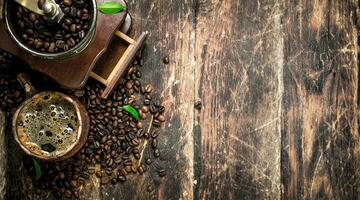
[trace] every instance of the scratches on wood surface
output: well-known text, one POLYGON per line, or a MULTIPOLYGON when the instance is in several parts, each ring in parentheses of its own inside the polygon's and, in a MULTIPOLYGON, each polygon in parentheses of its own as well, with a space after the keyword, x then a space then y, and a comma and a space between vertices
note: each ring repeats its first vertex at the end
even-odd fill
POLYGON ((359 195, 359 155, 357 151, 359 143, 357 108, 358 94, 357 33, 355 29, 355 22, 353 17, 356 12, 356 1, 301 1, 296 6, 294 2, 288 1, 285 5, 288 9, 284 16, 285 42, 285 50, 284 55, 286 63, 284 67, 284 77, 285 90, 283 102, 282 138, 283 148, 282 168, 284 189, 283 199, 357 199, 359 195), (298 6, 302 9, 294 10, 298 6), (310 28, 303 25, 309 24, 310 28))
POLYGON ((203 101, 204 108, 198 116, 197 121, 201 129, 201 140, 196 144, 201 146, 200 150, 201 162, 197 161, 198 171, 194 173, 199 176, 200 182, 195 198, 203 199, 236 199, 240 197, 244 199, 274 199, 279 198, 280 188, 280 108, 282 89, 282 44, 280 19, 281 15, 280 4, 276 1, 267 2, 243 1, 223 1, 217 2, 203 1, 200 5, 196 28, 196 50, 197 66, 202 66, 195 71, 196 80, 201 80, 197 86, 198 95, 203 101), (208 9, 202 9, 203 4, 208 9))
MULTIPOLYGON (((142 176, 137 175, 132 177, 123 186, 104 188, 102 189, 103 199, 110 199, 115 196, 119 196, 129 199, 150 199, 154 196, 158 199, 193 199, 194 172, 193 161, 194 152, 193 131, 194 113, 193 109, 194 95, 194 41, 195 37, 191 18, 193 17, 191 11, 192 7, 191 2, 186 2, 178 3, 174 1, 128 1, 133 16, 137 23, 135 23, 133 29, 135 33, 148 30, 150 34, 147 41, 148 45, 144 52, 145 61, 143 71, 144 79, 152 84, 156 89, 157 95, 161 97, 164 105, 167 109, 165 114, 167 119, 167 124, 163 128, 161 137, 159 137, 159 142, 161 153, 160 161, 156 161, 150 168, 149 172, 142 176), (167 176, 161 179, 157 174, 158 167, 167 169, 167 176), (170 60, 170 65, 164 65, 161 60, 164 56, 168 56, 170 60), (154 187, 154 192, 148 193, 147 191, 148 186, 154 187)), ((145 157, 149 157, 153 152, 145 152, 145 157)))
MULTIPOLYGON (((82 199, 97 198, 108 200, 117 199, 293 199, 360 199, 360 164, 358 88, 358 46, 359 6, 356 0, 302 0, 298 1, 284 0, 255 1, 251 0, 189 0, 183 1, 167 0, 128 0, 130 10, 134 20, 132 35, 136 37, 141 31, 150 31, 143 56, 145 60, 143 71, 145 81, 153 84, 167 109, 166 114, 167 121, 159 139, 161 156, 144 175, 129 176, 126 183, 113 186, 101 187, 95 182, 86 186, 84 191, 89 191, 89 197, 83 194, 82 199), (195 99, 202 99, 202 111, 194 110, 195 99), (161 179, 156 172, 160 168, 167 169, 167 176, 161 179), (160 60, 165 56, 169 56, 170 64, 166 65, 160 60), (149 185, 154 189, 147 193, 149 185)), ((144 150, 144 158, 151 157, 152 151, 144 150)), ((20 182, 16 178, 12 183, 20 182)))

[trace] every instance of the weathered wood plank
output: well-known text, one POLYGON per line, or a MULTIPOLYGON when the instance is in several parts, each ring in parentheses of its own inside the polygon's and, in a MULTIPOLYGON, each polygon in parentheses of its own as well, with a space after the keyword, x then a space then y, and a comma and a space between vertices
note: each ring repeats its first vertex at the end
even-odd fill
POLYGON ((3 14, 3 0, 0 0, 0 21, 1 21, 3 17, 2 12, 3 14))
MULTIPOLYGON (((128 0, 129 8, 134 19, 132 35, 135 39, 138 33, 146 31, 150 31, 146 43, 148 44, 143 53, 144 61, 144 66, 142 69, 144 82, 148 82, 152 84, 156 91, 156 96, 162 97, 163 103, 167 110, 165 114, 167 119, 165 125, 162 129, 159 138, 160 149, 162 154, 159 160, 155 162, 143 176, 137 175, 132 177, 128 177, 129 180, 124 184, 102 188, 102 199, 149 199, 153 198, 162 199, 193 199, 193 134, 194 112, 193 108, 194 96, 194 46, 194 35, 193 26, 191 21, 192 15, 192 1, 158 0, 153 1, 141 0, 128 0), (163 178, 158 177, 157 167, 164 167, 167 171, 167 176, 163 178), (169 56, 170 60, 170 64, 166 65, 162 63, 163 56, 169 56), (147 191, 149 185, 153 188, 152 192, 147 191)), ((145 152, 145 158, 153 153, 145 152)))
POLYGON ((6 192, 6 179, 7 163, 6 158, 7 160, 7 155, 5 131, 6 123, 5 113, 3 113, 0 109, 0 161, 1 159, 0 166, 0 199, 4 199, 6 192))
MULTIPOLYGON (((97 180, 87 185, 82 194, 82 199, 277 199, 360 199, 360 157, 358 105, 358 60, 356 18, 357 2, 353 0, 315 1, 305 0, 298 1, 284 0, 254 1, 250 0, 224 1, 202 0, 180 1, 170 0, 141 1, 129 0, 129 8, 134 18, 133 37, 145 30, 150 32, 144 55, 145 60, 143 71, 145 81, 152 83, 167 108, 166 116, 168 120, 163 128, 159 143, 162 150, 161 159, 151 166, 146 174, 129 177, 126 183, 101 188, 97 180), (193 104, 196 98, 202 99, 203 107, 201 111, 194 111, 193 104), (161 179, 156 172, 159 167, 167 169, 167 176, 161 179), (165 66, 160 58, 169 55, 171 64, 165 66), (150 185, 153 191, 147 191, 150 185)), ((18 170, 10 170, 8 175, 15 178, 9 180, 8 199, 24 198, 26 194, 34 194, 33 188, 24 185, 25 181, 18 175, 26 173, 21 166, 18 170)), ((21 162, 21 153, 10 136, 8 144, 11 151, 8 159, 10 167, 21 162)), ((144 156, 148 157, 152 152, 145 151, 144 156)))
POLYGON ((308 0, 294 1, 287 0, 284 6, 284 47, 284 88, 282 130, 282 166, 284 190, 283 199, 360 199, 360 170, 359 166, 360 162, 358 122, 358 78, 357 47, 356 12, 357 0, 338 0, 332 1, 318 0, 312 1, 308 0))
POLYGON ((254 1, 250 0, 232 1, 216 1, 207 0, 196 2, 195 10, 197 18, 196 25, 196 72, 197 87, 196 95, 203 101, 203 110, 197 114, 198 131, 195 133, 196 149, 195 155, 199 154, 195 162, 195 172, 197 183, 195 195, 196 199, 280 199, 281 184, 280 180, 280 151, 281 147, 280 114, 282 87, 282 58, 281 9, 279 1, 254 1))

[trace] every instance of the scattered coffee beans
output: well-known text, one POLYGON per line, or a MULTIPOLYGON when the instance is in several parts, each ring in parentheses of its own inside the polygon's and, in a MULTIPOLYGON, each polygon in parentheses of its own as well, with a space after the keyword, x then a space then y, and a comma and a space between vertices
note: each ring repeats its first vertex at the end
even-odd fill
POLYGON ((4 51, 3 52, 0 48, 0 69, 4 69, 4 68, 8 67, 13 60, 13 56, 10 54, 4 51))
MULTIPOLYGON (((45 162, 39 161, 42 169, 42 177, 37 181, 32 182, 37 188, 45 190, 51 190, 57 199, 66 198, 79 198, 80 189, 91 176, 98 177, 102 185, 122 183, 126 181, 129 174, 143 174, 147 171, 149 167, 160 154, 158 137, 160 132, 155 125, 155 120, 158 126, 165 120, 164 115, 165 108, 161 105, 161 101, 152 94, 154 89, 151 85, 143 84, 140 79, 142 75, 139 69, 140 60, 135 60, 133 65, 121 81, 119 85, 112 95, 108 100, 101 99, 100 96, 103 90, 102 86, 94 81, 89 81, 85 88, 69 93, 78 97, 81 102, 85 105, 88 111, 90 119, 90 130, 87 142, 81 150, 76 155, 69 159, 59 162, 45 162), (136 121, 130 114, 120 109, 121 105, 130 104, 141 113, 141 117, 140 121, 136 121), (153 153, 142 158, 143 147, 147 148, 153 153), (153 120, 153 125, 149 124, 153 120)), ((0 109, 7 112, 10 119, 15 110, 24 99, 24 94, 23 90, 16 80, 16 74, 9 75, 6 71, 1 71, 0 76, 0 109)), ((32 158, 25 156, 24 162, 25 168, 29 170, 29 175, 34 179, 34 171, 32 158)), ((166 173, 158 170, 159 176, 165 176, 166 173)))

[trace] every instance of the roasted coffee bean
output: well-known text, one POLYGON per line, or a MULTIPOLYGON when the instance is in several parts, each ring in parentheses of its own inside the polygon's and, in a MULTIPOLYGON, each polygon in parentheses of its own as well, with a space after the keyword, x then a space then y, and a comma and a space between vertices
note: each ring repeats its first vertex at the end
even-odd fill
POLYGON ((78 38, 83 39, 85 36, 85 31, 80 29, 82 28, 81 27, 81 26, 78 27, 77 25, 76 30, 80 30, 82 31, 79 31, 78 36, 78 38))
POLYGON ((143 106, 141 109, 141 110, 143 113, 147 113, 149 111, 149 107, 147 106, 143 106))
POLYGON ((157 157, 155 158, 160 157, 160 153, 159 149, 155 149, 153 154, 155 155, 153 156, 157 157))
POLYGON ((20 28, 24 28, 25 26, 25 22, 22 20, 18 20, 18 24, 20 28))
POLYGON ((27 39, 29 38, 27 34, 22 34, 22 38, 25 40, 29 40, 27 39))
POLYGON ((64 194, 65 196, 65 197, 69 198, 73 195, 72 194, 70 190, 66 190, 64 194))
POLYGON ((88 174, 85 170, 84 172, 82 172, 81 176, 86 179, 88 179, 90 177, 89 174, 89 172, 88 174))
POLYGON ((79 198, 79 192, 75 191, 74 192, 74 196, 77 198, 79 198))
POLYGON ((151 159, 149 158, 147 159, 146 160, 146 164, 149 165, 152 163, 151 159))
POLYGON ((194 104, 195 109, 200 110, 201 110, 202 106, 202 103, 200 99, 197 99, 194 104))
POLYGON ((32 36, 34 33, 33 29, 25 29, 25 33, 30 36, 32 36))
POLYGON ((131 89, 133 87, 134 83, 134 81, 132 80, 130 80, 126 82, 126 88, 131 89))
POLYGON ((69 15, 74 18, 76 17, 76 12, 77 12, 75 7, 71 7, 70 10, 70 11, 69 15))
POLYGON ((64 0, 63 2, 65 6, 71 6, 72 4, 72 0, 64 0))
POLYGON ((105 172, 107 175, 111 175, 112 174, 112 170, 110 168, 106 168, 105 171, 105 172))
POLYGON ((170 61, 168 56, 165 56, 162 60, 164 64, 169 64, 170 61))
POLYGON ((117 178, 117 180, 121 182, 125 182, 126 180, 126 176, 122 175, 119 175, 117 178))
POLYGON ((140 81, 137 79, 134 81, 135 86, 140 87, 141 85, 140 81))
POLYGON ((140 89, 141 94, 145 94, 146 93, 145 88, 144 86, 141 86, 140 89))
POLYGON ((145 86, 145 90, 147 93, 151 93, 152 91, 152 86, 151 85, 147 85, 145 86))
POLYGON ((142 156, 138 153, 135 153, 134 156, 136 160, 139 160, 141 157, 142 156))
POLYGON ((165 121, 165 117, 163 115, 159 115, 157 118, 160 122, 164 122, 165 121))
POLYGON ((144 133, 144 138, 148 139, 150 136, 151 135, 147 132, 144 133))
POLYGON ((90 156, 92 153, 93 155, 93 150, 89 148, 86 148, 85 153, 85 155, 90 156))
POLYGON ((158 174, 161 178, 162 177, 166 176, 166 171, 164 169, 160 169, 158 172, 158 174))
POLYGON ((55 42, 57 48, 62 48, 60 49, 64 48, 65 42, 62 40, 57 40, 56 43, 55 42))
POLYGON ((125 160, 124 163, 125 166, 131 166, 132 165, 132 161, 130 160, 125 160))
POLYGON ((159 136, 160 132, 156 130, 154 130, 151 135, 152 138, 157 138, 159 136))
POLYGON ((35 21, 37 18, 36 14, 34 13, 30 13, 29 16, 30 21, 35 22, 35 21))
POLYGON ((151 147, 154 149, 156 149, 158 145, 157 140, 158 139, 153 139, 151 143, 151 147))
POLYGON ((161 125, 160 121, 156 119, 154 121, 153 119, 153 124, 152 122, 153 126, 158 127, 162 126, 161 125))
POLYGON ((72 24, 71 26, 70 24, 70 31, 72 32, 76 32, 76 24, 72 24))
POLYGON ((99 171, 94 174, 99 178, 103 177, 102 176, 102 173, 99 171))
POLYGON ((153 114, 157 113, 157 109, 155 105, 153 103, 151 106, 150 104, 150 109, 149 109, 151 114, 153 114))
POLYGON ((136 124, 136 128, 141 129, 143 126, 141 121, 138 121, 136 124))
POLYGON ((164 113, 165 109, 165 107, 163 106, 159 106, 158 111, 160 113, 164 113))
POLYGON ((138 138, 141 138, 144 134, 144 133, 143 129, 139 129, 137 132, 137 134, 136 134, 138 138))
POLYGON ((155 107, 159 107, 161 103, 159 99, 155 99, 153 103, 155 107))
POLYGON ((142 164, 139 168, 138 166, 138 172, 141 174, 145 173, 144 172, 144 166, 142 164))
POLYGON ((43 47, 44 43, 40 40, 36 39, 34 43, 36 49, 41 49, 43 47))
POLYGON ((71 25, 73 22, 74 21, 70 18, 65 18, 64 22, 65 22, 66 25, 71 25))
POLYGON ((149 99, 145 99, 144 102, 145 105, 149 105, 150 104, 150 100, 149 99))
POLYGON ((116 184, 117 183, 117 179, 116 178, 112 178, 111 180, 111 184, 116 184))

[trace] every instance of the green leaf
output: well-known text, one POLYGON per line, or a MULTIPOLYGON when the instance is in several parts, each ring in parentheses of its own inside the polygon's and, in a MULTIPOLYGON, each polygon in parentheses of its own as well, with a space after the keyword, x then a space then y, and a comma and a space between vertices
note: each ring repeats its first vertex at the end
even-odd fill
POLYGON ((128 112, 137 120, 139 120, 139 114, 137 110, 133 107, 130 105, 127 105, 123 106, 120 108, 128 112))
POLYGON ((37 160, 33 159, 33 163, 35 171, 35 176, 36 180, 40 179, 40 178, 42 175, 41 167, 37 160))
POLYGON ((104 2, 100 4, 99 7, 100 12, 106 14, 115 14, 120 12, 126 10, 127 7, 117 2, 104 2))

